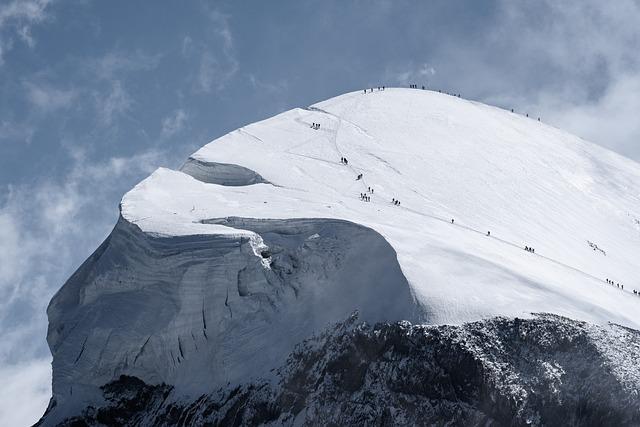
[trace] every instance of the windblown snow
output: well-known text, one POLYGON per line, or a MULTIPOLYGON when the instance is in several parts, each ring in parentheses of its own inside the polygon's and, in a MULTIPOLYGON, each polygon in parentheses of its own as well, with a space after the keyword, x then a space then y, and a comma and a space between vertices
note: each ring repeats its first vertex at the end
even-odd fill
POLYGON ((179 171, 160 168, 125 195, 121 204, 121 217, 112 234, 51 301, 49 342, 54 358, 54 395, 59 405, 81 405, 93 399, 92 390, 126 373, 151 384, 167 383, 194 395, 212 386, 264 374, 279 364, 297 342, 358 310, 365 321, 409 321, 436 324, 459 324, 495 316, 528 317, 534 312, 551 313, 600 324, 611 322, 640 329, 640 274, 640 165, 634 162, 539 121, 490 106, 430 91, 411 89, 390 89, 349 93, 303 109, 297 108, 229 133, 196 151, 179 171))

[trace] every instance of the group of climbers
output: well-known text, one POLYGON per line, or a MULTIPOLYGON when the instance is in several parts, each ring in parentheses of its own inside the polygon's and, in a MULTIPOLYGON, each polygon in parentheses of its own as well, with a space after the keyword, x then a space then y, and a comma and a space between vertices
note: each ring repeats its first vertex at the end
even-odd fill
MULTIPOLYGON (((442 93, 459 98, 461 98, 461 94, 451 93, 450 93, 446 91, 438 90, 438 93, 442 93)), ((409 88, 413 89, 417 89, 420 87, 416 84, 409 84, 409 88)), ((369 92, 373 92, 373 88, 367 88, 369 89, 364 89, 363 92, 365 94, 369 92)), ((380 86, 376 88, 378 89, 376 90, 385 90, 385 86, 380 86)), ((426 88, 423 84, 420 89, 425 90, 426 88)), ((537 121, 540 122, 542 118, 538 117, 537 116, 537 121)), ((512 107, 511 112, 514 113, 514 109, 512 107)), ((526 113, 526 117, 530 117, 528 113, 526 113)))
MULTIPOLYGON (((607 278, 606 281, 609 285, 615 286, 624 291, 624 286, 607 278)), ((360 200, 367 202, 371 202, 371 197, 365 193, 360 193, 360 200)), ((531 253, 535 253, 535 248, 526 245, 523 250, 531 253)), ((402 203, 394 197, 391 201, 392 204, 399 207, 402 203)), ((346 157, 341 157, 340 162, 346 165, 349 163, 346 157)), ((321 124, 313 123, 312 128, 318 130, 321 124)), ((363 174, 361 173, 356 176, 356 180, 363 180, 363 174)), ((373 194, 374 190, 370 187, 367 187, 368 193, 373 194)), ((634 289, 632 294, 640 296, 640 292, 634 289)), ((410 87, 416 89, 419 87, 415 84, 411 84, 410 87)), ((379 90, 385 90, 384 86, 376 88, 379 90)), ((491 236, 491 232, 487 230, 486 236, 491 236)), ((460 94, 446 94, 450 95, 460 97, 460 94)), ((451 224, 455 224, 455 220, 452 217, 451 224)), ((373 92, 373 88, 369 88, 370 92, 373 92)), ((367 93, 367 89, 364 89, 364 93, 367 93)), ((525 117, 530 117, 527 113, 525 117)), ((512 114, 514 111, 512 108, 511 110, 512 114)), ((425 89, 423 85, 421 89, 425 89)), ((540 121, 540 117, 538 117, 538 121, 540 121)), ((438 92, 442 93, 440 90, 438 92)))
POLYGON ((320 124, 318 123, 314 123, 316 122, 312 123, 311 128, 317 130, 320 128, 320 124))
POLYGON ((607 278, 606 281, 609 284, 613 286, 615 285, 616 287, 621 289, 624 290, 624 285, 622 285, 618 282, 614 282, 614 281, 607 278))

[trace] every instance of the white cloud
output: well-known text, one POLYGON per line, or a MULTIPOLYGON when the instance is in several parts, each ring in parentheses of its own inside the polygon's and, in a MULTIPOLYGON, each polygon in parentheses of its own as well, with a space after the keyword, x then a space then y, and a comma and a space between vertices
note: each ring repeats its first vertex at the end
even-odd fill
POLYGON ((35 132, 34 127, 28 124, 20 124, 13 121, 0 121, 0 140, 18 140, 29 144, 31 141, 35 132))
POLYGON ((384 80, 393 81, 403 86, 411 84, 415 84, 428 86, 430 83, 430 78, 436 74, 435 68, 428 63, 417 64, 411 63, 399 66, 395 65, 386 67, 384 80))
POLYGON ((482 23, 485 30, 443 39, 430 59, 438 71, 434 78, 438 85, 455 85, 455 91, 490 104, 495 104, 533 115, 594 142, 636 159, 640 161, 640 130, 631 111, 638 108, 633 92, 640 77, 640 57, 636 54, 640 41, 640 3, 635 0, 622 0, 605 4, 597 0, 519 2, 500 0, 492 22, 482 23))
POLYGON ((97 94, 95 98, 100 120, 104 125, 111 125, 116 117, 121 115, 130 110, 133 100, 126 90, 125 90, 121 81, 119 80, 115 80, 111 82, 110 92, 106 96, 105 98, 103 94, 97 94))
POLYGON ((98 58, 87 61, 88 70, 102 80, 112 81, 117 79, 119 74, 125 72, 147 70, 151 70, 157 67, 163 55, 152 55, 139 51, 127 52, 116 50, 108 53, 98 58))
POLYGON ((77 95, 76 90, 64 90, 48 85, 39 85, 32 82, 25 82, 24 85, 27 91, 27 96, 32 105, 46 111, 51 111, 71 106, 77 95))
POLYGON ((47 7, 52 3, 52 0, 14 0, 10 2, 0 6, 0 66, 3 62, 4 54, 13 48, 14 44, 14 37, 17 36, 30 47, 35 46, 35 41, 31 34, 31 30, 33 26, 44 21, 49 17, 46 11, 47 7))
POLYGON ((183 43, 183 53, 190 52, 197 53, 201 58, 196 80, 198 88, 206 93, 210 92, 214 89, 219 90, 223 89, 231 78, 236 74, 239 68, 239 64, 235 54, 233 36, 228 21, 228 16, 214 10, 215 11, 207 11, 208 16, 211 23, 210 29, 209 39, 202 42, 196 47, 189 37, 188 49, 185 51, 183 43))
POLYGON ((14 365, 0 366, 0 378, 2 378, 2 387, 0 387, 0 426, 29 426, 38 421, 47 405, 51 394, 51 363, 50 358, 41 358, 14 365))
POLYGON ((82 148, 71 145, 67 147, 73 162, 73 168, 59 180, 46 179, 30 184, 0 188, 5 197, 0 199, 0 335, 0 376, 3 386, 0 391, 0 425, 29 425, 42 415, 50 394, 49 358, 44 339, 47 326, 46 307, 52 296, 74 270, 99 244, 113 226, 118 215, 117 202, 122 193, 136 181, 167 161, 168 153, 155 150, 144 151, 130 157, 114 157, 98 162, 90 162, 82 148))
POLYGON ((188 115, 185 111, 181 109, 177 109, 170 115, 166 117, 162 120, 161 138, 168 138, 182 131, 188 119, 188 115))
POLYGON ((102 125, 109 126, 113 125, 118 117, 122 116, 129 112, 134 103, 134 99, 126 89, 123 82, 129 77, 131 72, 152 70, 158 66, 162 55, 151 55, 138 51, 131 52, 113 51, 97 58, 82 61, 81 66, 89 76, 97 78, 108 85, 108 92, 93 89, 93 97, 99 121, 102 125))

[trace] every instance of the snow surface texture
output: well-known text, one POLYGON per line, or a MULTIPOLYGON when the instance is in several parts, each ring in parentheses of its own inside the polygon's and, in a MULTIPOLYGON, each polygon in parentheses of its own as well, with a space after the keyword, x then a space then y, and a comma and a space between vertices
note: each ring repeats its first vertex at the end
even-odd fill
POLYGON ((166 385, 150 386, 136 378, 123 376, 102 388, 106 402, 99 408, 87 408, 80 416, 67 420, 64 425, 170 426, 175 425, 354 425, 397 426, 402 425, 525 426, 636 426, 640 424, 639 388, 640 370, 624 373, 614 367, 630 367, 640 359, 640 333, 616 325, 596 326, 551 315, 542 315, 532 319, 497 318, 456 326, 411 325, 407 322, 369 326, 350 320, 300 344, 277 373, 277 382, 262 381, 239 385, 200 396, 189 402, 175 402, 170 398, 174 388, 166 385), (624 346, 620 346, 620 337, 624 337, 624 346), (613 343, 615 348, 613 355, 609 351, 613 343))
POLYGON ((48 340, 53 356, 53 398, 47 421, 52 423, 104 398, 99 387, 126 374, 149 384, 170 383, 175 393, 193 396, 230 382, 236 384, 267 375, 299 341, 358 309, 364 321, 399 321, 459 324, 497 315, 527 317, 532 312, 548 312, 601 324, 608 322, 640 328, 640 298, 630 291, 638 285, 640 242, 640 165, 539 122, 500 109, 430 91, 389 89, 366 94, 352 92, 305 109, 295 109, 227 134, 194 153, 179 172, 160 168, 123 197, 120 220, 111 235, 69 280, 50 303, 48 340), (607 278, 624 285, 624 290, 604 282, 607 278), (372 186, 369 203, 359 199, 372 186), (535 253, 524 251, 524 245, 535 248, 535 253))

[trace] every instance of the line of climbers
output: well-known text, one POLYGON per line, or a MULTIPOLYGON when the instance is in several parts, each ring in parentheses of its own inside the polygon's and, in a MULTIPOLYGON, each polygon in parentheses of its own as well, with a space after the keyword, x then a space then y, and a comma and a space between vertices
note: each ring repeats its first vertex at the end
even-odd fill
POLYGON ((622 285, 618 282, 614 282, 614 281, 607 278, 606 281, 609 284, 613 286, 614 285, 619 288, 623 290, 624 290, 624 285, 622 285))
MULTIPOLYGON (((444 94, 456 97, 461 98, 461 94, 450 93, 446 91, 443 91, 439 89, 437 93, 444 93, 444 94)), ((409 84, 409 88, 415 89, 419 89, 417 84, 409 84)), ((364 89, 363 92, 364 94, 368 93, 367 90, 368 90, 373 93, 373 88, 368 88, 370 89, 364 89)), ((377 89, 378 91, 383 90, 385 90, 385 86, 378 86, 377 89)), ((420 89, 425 90, 426 88, 423 84, 420 89)), ((539 116, 536 120, 540 123, 541 119, 539 116)), ((512 107, 511 112, 514 113, 514 109, 512 107)), ((528 113, 526 113, 526 117, 530 117, 528 113)))
MULTIPOLYGON (((607 278, 605 282, 613 286, 614 285, 620 289, 624 291, 624 286, 611 280, 607 278)), ((360 193, 360 198, 362 201, 369 202, 371 201, 371 197, 365 193, 360 193)), ((535 248, 529 246, 525 246, 524 250, 531 253, 535 253, 535 248)), ((398 206, 402 205, 400 201, 392 197, 392 204, 398 206)), ((340 162, 343 164, 347 165, 348 161, 345 157, 341 157, 340 162)), ((372 194, 374 193, 374 189, 368 185, 367 191, 372 194)), ((356 180, 360 180, 363 178, 363 174, 361 173, 357 175, 356 180)), ((632 294, 640 296, 640 292, 634 289, 632 294)), ((455 220, 453 217, 451 220, 451 224, 455 224, 455 220)), ((490 236, 492 232, 488 231, 487 232, 486 236, 490 236)))
POLYGON ((320 128, 320 124, 319 123, 315 123, 315 122, 311 125, 311 129, 312 128, 316 130, 318 130, 320 128))
MULTIPOLYGON (((538 123, 539 121, 540 123, 541 119, 539 116, 537 119, 538 123)), ((514 109, 512 107, 511 112, 512 113, 514 113, 514 109)), ((529 115, 530 114, 526 113, 526 117, 529 117, 529 115)))

